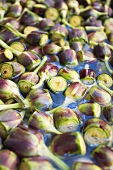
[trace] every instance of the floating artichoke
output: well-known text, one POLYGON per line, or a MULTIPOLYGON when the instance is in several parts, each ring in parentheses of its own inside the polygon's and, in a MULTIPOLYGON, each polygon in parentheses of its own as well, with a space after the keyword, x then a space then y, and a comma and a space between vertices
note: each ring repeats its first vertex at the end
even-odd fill
POLYGON ((112 136, 112 130, 110 126, 103 120, 98 118, 91 118, 93 119, 88 119, 83 126, 82 131, 84 134, 84 138, 87 144, 91 146, 97 146, 101 144, 105 144, 107 145, 112 139, 111 134, 112 136))
POLYGON ((85 103, 79 104, 78 109, 80 112, 88 116, 100 117, 101 113, 101 108, 99 104, 95 102, 96 103, 92 103, 88 102, 90 103, 85 103))
POLYGON ((89 89, 88 94, 86 97, 87 100, 92 100, 99 104, 103 106, 109 105, 111 102, 111 95, 100 87, 96 86, 93 86, 89 89))
POLYGON ((15 128, 7 138, 5 141, 4 145, 5 147, 10 149, 16 153, 17 155, 22 156, 37 156, 37 155, 46 157, 51 159, 59 168, 63 170, 65 167, 65 170, 69 170, 69 167, 61 160, 49 151, 49 150, 45 144, 44 141, 43 135, 39 132, 35 131, 31 131, 28 129, 24 127, 17 127, 19 128, 15 128))
POLYGON ((34 111, 32 115, 30 117, 28 121, 28 125, 36 129, 45 131, 46 132, 50 132, 58 134, 60 134, 60 132, 56 129, 55 129, 53 121, 52 116, 51 116, 47 114, 45 114, 47 113, 39 110, 35 110, 37 111, 34 111))
POLYGON ((54 137, 51 143, 50 148, 53 153, 59 156, 71 156, 76 154, 77 155, 82 155, 82 156, 86 154, 86 146, 84 140, 82 136, 79 132, 69 132, 67 133, 61 134, 54 137), (65 141, 64 143, 64 139, 66 139, 65 141))
POLYGON ((101 145, 99 146, 93 150, 91 154, 92 156, 92 157, 97 164, 103 169, 111 169, 112 170, 113 166, 113 151, 110 147, 103 145, 101 145))
POLYGON ((61 52, 59 55, 59 59, 61 64, 65 66, 72 67, 74 67, 78 65, 78 63, 77 56, 75 51, 71 49, 67 49, 62 51, 61 52))
POLYGON ((1 78, 8 79, 13 79, 18 78, 21 74, 25 72, 25 67, 19 63, 14 61, 10 62, 3 62, 0 67, 1 77, 1 78))
POLYGON ((2 149, 4 150, 0 150, 0 169, 3 170, 7 170, 12 169, 10 170, 15 170, 15 167, 16 169, 19 161, 17 156, 14 152, 7 149, 2 149))
POLYGON ((36 169, 37 170, 41 170, 39 169, 43 170, 47 170, 46 169, 50 170, 54 170, 53 166, 52 165, 46 158, 39 156, 33 156, 35 157, 24 158, 22 159, 19 166, 19 170, 30 170, 28 169, 32 170, 36 169))
POLYGON ((17 55, 17 59, 19 63, 26 67, 27 67, 28 70, 31 70, 35 68, 39 65, 40 61, 39 57, 33 53, 29 51, 27 51, 21 52, 14 49, 9 46, 4 42, 0 39, 0 45, 4 48, 8 49, 14 54, 15 54, 16 57, 17 55))
POLYGON ((54 112, 53 117, 54 123, 56 128, 61 132, 63 133, 68 132, 72 132, 76 130, 77 130, 78 127, 80 123, 79 117, 78 117, 77 113, 72 110, 73 109, 67 108, 59 108, 54 112))
POLYGON ((98 170, 102 170, 100 167, 93 163, 87 162, 80 162, 76 161, 78 162, 74 162, 72 168, 72 170, 92 170, 93 169, 98 170))
POLYGON ((69 80, 71 82, 77 82, 79 79, 79 74, 73 69, 66 67, 64 67, 60 69, 58 73, 58 75, 62 76, 64 78, 67 80, 69 80))
POLYGON ((9 131, 16 127, 21 123, 22 123, 25 112, 25 111, 20 112, 16 110, 10 109, 6 110, 0 111, 0 136, 4 138, 5 137, 7 136, 9 131))

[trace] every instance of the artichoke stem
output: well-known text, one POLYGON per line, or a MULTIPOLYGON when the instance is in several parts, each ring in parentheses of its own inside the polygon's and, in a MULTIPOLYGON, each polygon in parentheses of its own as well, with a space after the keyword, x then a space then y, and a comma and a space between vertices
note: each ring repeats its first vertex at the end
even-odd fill
POLYGON ((90 9, 92 9, 92 7, 90 5, 85 8, 81 8, 80 10, 80 13, 84 12, 90 9))
POLYGON ((104 59, 106 67, 111 74, 113 74, 113 70, 110 68, 108 60, 109 60, 109 57, 107 56, 105 56, 105 61, 104 59))
POLYGON ((72 103, 74 101, 73 98, 66 97, 66 98, 63 104, 53 109, 50 109, 52 110, 45 112, 51 114, 55 112, 58 108, 65 107, 72 103))
POLYGON ((6 49, 8 49, 14 54, 17 56, 18 56, 22 54, 22 52, 16 50, 7 45, 5 42, 0 39, 0 46, 6 49))
POLYGON ((94 10, 97 15, 100 16, 107 15, 107 12, 100 12, 96 10, 94 10))
POLYGON ((17 109, 22 108, 21 104, 19 103, 16 103, 12 104, 1 104, 0 107, 0 112, 1 110, 10 109, 17 109))
POLYGON ((18 36, 22 38, 26 39, 26 35, 25 35, 21 33, 17 30, 13 28, 11 24, 8 23, 4 26, 13 32, 15 34, 17 35, 15 36, 18 36))
POLYGON ((104 30, 104 27, 103 26, 99 27, 91 26, 85 26, 86 31, 93 31, 100 30, 104 30))
POLYGON ((60 159, 53 154, 46 146, 45 144, 41 144, 38 149, 38 153, 37 154, 41 156, 44 156, 51 159, 61 170, 70 170, 69 166, 60 159))
POLYGON ((40 69, 45 63, 47 60, 47 56, 44 56, 44 57, 41 62, 39 66, 32 72, 37 73, 40 69))
POLYGON ((19 97, 21 96, 17 94, 13 94, 14 96, 14 97, 18 103, 20 103, 22 108, 25 107, 26 103, 24 99, 21 97, 19 97))
POLYGON ((59 131, 52 125, 53 126, 50 126, 47 130, 47 132, 49 132, 57 134, 63 134, 59 131))
POLYGON ((113 96, 113 91, 107 87, 103 84, 102 83, 98 83, 98 85, 104 89, 106 91, 113 96))
POLYGON ((76 27, 74 27, 70 24, 63 18, 62 21, 62 23, 74 29, 76 27))
POLYGON ((42 84, 43 84, 47 77, 46 73, 43 73, 43 74, 38 84, 35 85, 30 88, 32 89, 36 89, 42 86, 42 84))

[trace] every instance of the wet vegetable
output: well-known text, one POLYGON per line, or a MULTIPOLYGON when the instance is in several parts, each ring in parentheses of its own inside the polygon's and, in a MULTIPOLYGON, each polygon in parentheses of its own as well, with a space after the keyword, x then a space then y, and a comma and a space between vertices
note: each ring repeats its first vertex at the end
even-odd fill
POLYGON ((48 160, 43 157, 39 156, 34 156, 36 157, 24 158, 22 159, 19 167, 19 170, 23 170, 21 169, 26 170, 24 169, 29 170, 30 169, 31 170, 35 169, 34 168, 38 170, 42 169, 40 170, 45 170, 45 168, 49 170, 53 170, 53 166, 52 165, 48 160))
POLYGON ((0 166, 1 170, 4 169, 2 170, 7 170, 11 169, 14 170, 16 167, 19 161, 19 160, 16 154, 13 152, 7 149, 3 149, 5 150, 1 150, 0 153, 0 166))
POLYGON ((53 117, 54 123, 56 128, 61 132, 63 133, 66 132, 72 132, 78 129, 78 127, 80 124, 80 120, 76 112, 75 112, 69 108, 59 108, 54 112, 53 117))
POLYGON ((86 146, 84 142, 84 140, 82 136, 79 132, 73 132, 69 133, 70 132, 66 133, 63 134, 59 135, 58 135, 54 137, 51 143, 50 148, 52 151, 54 153, 59 156, 70 156, 75 154, 78 155, 85 155, 86 153, 86 146), (64 138, 66 139, 65 144, 64 142, 64 138))
POLYGON ((47 113, 39 110, 37 110, 34 112, 33 113, 30 117, 28 121, 28 125, 35 128, 36 129, 43 130, 47 132, 52 132, 53 133, 60 134, 60 132, 56 129, 55 129, 52 117, 50 115, 46 114, 47 113))
POLYGON ((100 167, 93 163, 87 162, 77 162, 73 163, 73 165, 72 170, 89 170, 93 169, 98 170, 102 170, 100 167))
POLYGON ((57 76, 50 78, 47 82, 48 87, 54 92, 57 93, 64 91, 67 87, 67 83, 65 79, 62 77, 60 76, 57 76))
POLYGON ((16 153, 21 156, 38 156, 36 155, 43 156, 47 156, 45 157, 49 158, 54 161, 59 168, 63 170, 65 168, 67 170, 69 170, 69 167, 61 160, 53 154, 51 153, 47 147, 44 142, 43 136, 40 132, 30 131, 29 129, 22 127, 24 128, 17 127, 19 128, 14 129, 10 135, 7 138, 5 142, 5 147, 10 149, 14 151, 16 153), (16 136, 16 140, 15 142, 15 138, 16 136), (20 148, 18 151, 18 147, 20 148))
MULTIPOLYGON (((2 0, 0 2, 0 91, 0 151, 9 150, 15 154, 18 159, 17 163, 11 158, 8 166, 0 164, 0 169, 10 170, 17 169, 21 170, 28 169, 69 170, 78 168, 83 169, 104 169, 113 169, 112 158, 109 162, 102 165, 106 156, 100 153, 93 157, 93 150, 99 147, 104 146, 112 150, 113 141, 112 114, 113 92, 113 84, 112 80, 113 76, 113 3, 111 0, 61 0, 2 0), (36 143, 43 137, 42 143, 44 144, 42 149, 42 145, 36 143), (50 148, 53 152, 53 154, 47 150, 50 148), (14 168, 9 166, 14 162, 14 168), (61 161, 58 157, 61 157, 61 161)), ((9 156, 6 152, 5 158, 1 156, 1 162, 7 161, 9 156)), ((107 149, 103 152, 108 152, 107 149)))
POLYGON ((101 113, 101 108, 99 104, 97 103, 92 103, 88 102, 90 103, 85 103, 79 104, 78 109, 80 112, 88 116, 100 117, 101 113))
POLYGON ((103 145, 101 145, 99 146, 93 150, 91 154, 93 159, 94 159, 97 164, 103 169, 103 168, 106 169, 107 168, 112 169, 113 163, 113 159, 112 161, 113 157, 113 151, 110 147, 103 145))
POLYGON ((101 119, 95 118, 91 118, 93 119, 88 119, 85 123, 82 129, 82 130, 84 133, 84 138, 87 144, 91 146, 97 146, 101 144, 103 144, 107 145, 112 139, 111 135, 112 131, 110 126, 104 121, 101 119))

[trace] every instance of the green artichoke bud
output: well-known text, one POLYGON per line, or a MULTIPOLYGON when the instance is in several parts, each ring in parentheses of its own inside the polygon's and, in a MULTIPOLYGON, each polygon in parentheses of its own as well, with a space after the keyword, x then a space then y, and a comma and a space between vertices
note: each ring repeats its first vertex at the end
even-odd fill
POLYGON ((63 133, 66 132, 73 132, 73 131, 77 130, 78 127, 80 123, 80 121, 76 112, 75 113, 72 109, 68 108, 59 108, 54 112, 53 117, 54 123, 56 128, 61 132, 63 133))
POLYGON ((88 42, 88 38, 85 30, 84 27, 77 27, 79 28, 72 29, 69 33, 69 38, 70 42, 82 41, 83 43, 88 42))
POLYGON ((35 170, 33 169, 40 170, 54 170, 52 164, 46 159, 40 156, 34 156, 36 157, 23 158, 20 163, 19 168, 19 170, 35 170))
POLYGON ((54 41, 58 40, 62 38, 66 38, 68 34, 68 32, 67 28, 62 25, 59 25, 57 24, 51 28, 49 34, 50 32, 51 40, 54 41))
POLYGON ((80 50, 81 52, 83 48, 83 46, 82 42, 78 41, 74 41, 76 42, 71 42, 70 45, 73 50, 76 51, 77 54, 80 50))
POLYGON ((58 66, 55 65, 50 63, 51 64, 47 64, 43 66, 40 70, 38 74, 39 74, 40 78, 40 79, 39 83, 33 86, 32 85, 32 89, 36 89, 40 87, 41 87, 45 80, 47 80, 51 78, 52 77, 56 76, 58 72, 58 66))
POLYGON ((34 112, 33 113, 30 117, 28 121, 28 125, 36 129, 43 130, 47 132, 51 132, 54 133, 59 134, 61 133, 57 130, 56 130, 54 126, 52 117, 44 112, 40 111, 41 110, 37 110, 34 112))
POLYGON ((4 145, 5 147, 10 149, 16 153, 17 155, 22 156, 39 156, 43 156, 49 158, 62 170, 69 170, 70 168, 61 160, 53 154, 50 151, 45 144, 44 141, 43 135, 40 132, 36 131, 30 130, 24 127, 18 127, 17 129, 16 127, 6 139, 4 145))
POLYGON ((16 166, 17 168, 18 161, 19 161, 17 156, 14 152, 7 149, 4 149, 0 151, 0 169, 2 170, 3 167, 3 170, 7 170, 12 169, 10 170, 15 170, 16 166))
POLYGON ((80 162, 76 161, 78 162, 74 162, 72 168, 72 170, 93 170, 91 169, 98 170, 102 170, 100 167, 93 163, 87 162, 80 162))
POLYGON ((22 112, 20 112, 16 110, 9 109, 7 110, 0 111, 0 120, 1 130, 0 128, 1 133, 0 133, 2 137, 5 137, 11 129, 12 129, 18 126, 22 121, 25 113, 24 111, 22 112))
POLYGON ((112 170, 113 164, 113 151, 110 147, 103 145, 101 145, 97 147, 92 151, 91 155, 95 162, 103 169, 111 169, 112 170))
POLYGON ((37 109, 35 108, 40 109, 45 109, 45 110, 49 108, 51 108, 53 102, 50 94, 48 90, 46 89, 34 89, 30 91, 26 98, 26 99, 29 104, 29 109, 32 110, 37 109))
POLYGON ((6 79, 0 79, 0 98, 4 101, 8 100, 9 99, 13 98, 19 102, 21 104, 23 105, 21 106, 25 106, 25 101, 24 101, 22 96, 19 92, 18 86, 13 81, 6 79))
POLYGON ((99 104, 95 102, 96 103, 85 103, 79 104, 78 109, 80 112, 88 116, 100 117, 101 113, 101 108, 99 104))
POLYGON ((72 69, 67 67, 64 67, 60 69, 58 73, 58 75, 59 75, 66 79, 67 80, 69 80, 71 82, 77 82, 79 79, 79 75, 76 71, 72 69))
POLYGON ((20 20, 21 24, 28 25, 33 25, 37 23, 42 20, 42 17, 38 16, 35 12, 33 12, 26 8, 25 7, 20 18, 20 20))
POLYGON ((16 0, 16 2, 9 7, 7 12, 7 16, 16 18, 20 16, 22 12, 23 9, 20 3, 20 0, 16 0))
POLYGON ((101 30, 96 30, 98 31, 92 32, 88 35, 89 43, 92 42, 101 43, 99 42, 104 42, 107 38, 107 36, 105 32, 101 30))
POLYGON ((74 67, 78 65, 78 63, 77 56, 75 51, 71 49, 66 49, 62 51, 59 55, 59 59, 61 64, 65 66, 72 67, 74 67))
POLYGON ((21 74, 25 72, 25 67, 19 63, 14 61, 10 62, 5 62, 1 64, 0 69, 1 74, 1 78, 8 79, 13 79, 18 78, 21 74))
POLYGON ((51 43, 52 44, 47 44, 42 47, 42 52, 43 50, 44 54, 55 54, 59 53, 62 49, 61 47, 55 44, 51 43))
POLYGON ((14 54, 16 54, 14 55, 18 57, 17 58, 18 62, 24 66, 29 70, 31 70, 35 68, 40 64, 40 61, 39 57, 35 54, 29 51, 20 52, 20 51, 14 49, 9 46, 4 42, 0 39, 0 45, 4 48, 5 48, 9 50, 14 54))
POLYGON ((112 131, 111 127, 104 121, 101 119, 97 118, 93 118, 88 120, 87 120, 84 125, 82 129, 82 130, 84 133, 84 138, 87 144, 91 146, 97 146, 101 144, 108 144, 112 139, 111 140, 112 131))
POLYGON ((18 35, 14 35, 16 34, 8 29, 2 29, 0 32, 0 40, 1 40, 7 43, 8 44, 16 40, 17 39, 18 39, 20 38, 16 36, 18 35))
POLYGON ((29 43, 33 45, 37 45, 39 43, 41 46, 43 42, 44 44, 45 42, 45 45, 47 41, 48 43, 48 37, 47 32, 41 31, 37 29, 37 30, 32 31, 27 34, 23 34, 19 32, 19 31, 14 28, 13 28, 11 24, 8 23, 4 26, 6 27, 10 30, 16 34, 14 35, 18 35, 16 36, 23 38, 29 43), (44 42, 43 41, 44 39, 44 42))
POLYGON ((34 1, 33 9, 32 9, 36 14, 40 16, 44 16, 45 11, 47 7, 47 6, 41 3, 41 5, 39 2, 39 4, 35 2, 34 1))
POLYGON ((33 72, 26 72, 22 74, 18 82, 19 87, 21 92, 23 93, 27 93, 30 92, 32 86, 36 85, 37 84, 39 80, 39 75, 38 77, 37 73, 45 63, 47 61, 47 57, 45 56, 44 56, 39 66, 37 67, 36 68, 33 72))
POLYGON ((82 136, 79 132, 69 132, 67 133, 61 134, 54 137, 51 143, 50 148, 54 154, 58 155, 59 156, 71 156, 76 154, 77 155, 82 155, 82 156, 86 154, 86 146, 84 140, 82 136), (66 139, 65 141, 64 143, 64 139, 66 139))
POLYGON ((94 54, 89 51, 81 51, 81 50, 77 52, 77 56, 79 61, 82 62, 87 62, 88 63, 96 60, 95 56, 94 55, 94 54))
POLYGON ((88 94, 89 95, 85 98, 89 100, 88 98, 92 99, 94 101, 99 104, 103 106, 109 105, 111 102, 111 95, 101 88, 97 86, 92 86, 89 91, 88 94))
POLYGON ((45 18, 39 22, 38 27, 42 30, 46 31, 51 30, 49 29, 55 25, 54 21, 52 21, 52 20, 48 18, 45 18))
POLYGON ((71 98, 73 98, 75 100, 81 100, 84 96, 87 90, 87 89, 86 85, 82 84, 78 82, 72 82, 67 88, 65 92, 65 96, 71 98))

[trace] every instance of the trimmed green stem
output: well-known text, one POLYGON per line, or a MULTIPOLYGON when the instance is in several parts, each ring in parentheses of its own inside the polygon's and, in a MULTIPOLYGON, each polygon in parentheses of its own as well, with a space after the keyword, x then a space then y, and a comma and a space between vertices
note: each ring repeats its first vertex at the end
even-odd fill
POLYGON ((98 85, 104 89, 106 91, 113 96, 113 91, 107 87, 103 84, 102 83, 98 83, 98 85))
POLYGON ((66 98, 63 104, 55 108, 48 111, 46 111, 46 113, 51 114, 53 114, 58 108, 65 107, 72 103, 74 100, 73 98, 66 97, 66 98))
POLYGON ((16 50, 7 45, 5 42, 0 39, 0 46, 6 49, 8 49, 14 54, 17 56, 18 56, 22 54, 22 52, 16 50))
POLYGON ((61 170, 70 170, 69 166, 64 162, 56 156, 49 150, 45 144, 40 144, 38 148, 38 150, 37 154, 41 156, 44 156, 51 159, 61 170))
POLYGON ((20 109, 18 108, 22 109, 22 108, 21 104, 17 103, 13 103, 15 104, 4 104, 0 105, 0 112, 1 110, 10 109, 20 109))
POLYGON ((45 73, 43 73, 41 78, 38 84, 35 85, 30 88, 32 89, 36 89, 42 86, 42 85, 46 79, 47 78, 47 74, 45 73))
POLYGON ((32 72, 37 73, 45 63, 47 60, 47 56, 44 56, 40 64, 40 65, 32 72))
POLYGON ((17 35, 15 36, 18 36, 22 38, 26 39, 26 35, 23 34, 18 31, 19 30, 14 29, 10 23, 6 23, 5 27, 11 31, 15 34, 17 35))
POLYGON ((62 21, 62 23, 74 29, 76 27, 74 27, 66 21, 67 20, 63 18, 62 21))
POLYGON ((54 125, 51 125, 47 130, 47 132, 49 132, 57 134, 63 134, 55 128, 54 125))
POLYGON ((86 31, 93 31, 100 30, 104 30, 104 27, 103 26, 99 27, 93 26, 85 26, 86 31))

